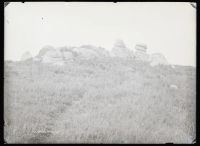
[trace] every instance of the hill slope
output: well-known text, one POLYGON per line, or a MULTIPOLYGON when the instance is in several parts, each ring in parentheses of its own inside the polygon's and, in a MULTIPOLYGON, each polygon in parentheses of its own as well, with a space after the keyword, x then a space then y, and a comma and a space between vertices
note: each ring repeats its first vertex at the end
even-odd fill
POLYGON ((149 64, 138 61, 115 58, 108 58, 103 60, 94 59, 92 60, 77 60, 74 62, 67 62, 63 67, 55 66, 49 66, 46 64, 42 64, 35 62, 5 62, 5 93, 4 97, 5 101, 5 138, 8 143, 56 143, 147 143, 164 143, 168 142, 181 143, 191 143, 195 136, 195 113, 196 93, 195 68, 189 67, 178 66, 174 69, 169 66, 161 66, 151 67, 149 64), (170 85, 176 85, 178 89, 170 88, 170 85))

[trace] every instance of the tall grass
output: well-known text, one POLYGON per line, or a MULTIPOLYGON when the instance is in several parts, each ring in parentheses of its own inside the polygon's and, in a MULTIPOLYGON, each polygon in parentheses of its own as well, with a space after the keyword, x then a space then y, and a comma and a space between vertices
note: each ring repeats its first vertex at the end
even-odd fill
POLYGON ((107 59, 101 60, 79 60, 67 63, 62 67, 52 66, 44 64, 39 64, 31 62, 13 62, 5 63, 5 93, 4 97, 5 101, 5 140, 9 143, 164 143, 168 142, 181 143, 191 143, 195 136, 195 105, 196 101, 195 76, 195 69, 188 67, 177 67, 173 69, 168 66, 162 66, 152 67, 145 63, 133 60, 107 59), (172 83, 178 86, 177 90, 169 88, 172 83))

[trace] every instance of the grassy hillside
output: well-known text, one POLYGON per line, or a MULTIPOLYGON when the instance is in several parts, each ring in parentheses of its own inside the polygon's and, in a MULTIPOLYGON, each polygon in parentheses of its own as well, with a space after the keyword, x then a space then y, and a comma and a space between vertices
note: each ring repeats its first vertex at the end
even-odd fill
POLYGON ((9 143, 101 143, 164 143, 168 142, 181 143, 191 143, 195 136, 195 116, 196 94, 195 68, 178 66, 174 69, 169 66, 160 66, 152 67, 145 63, 139 62, 132 60, 123 60, 114 59, 94 60, 78 60, 74 62, 70 62, 62 67, 51 66, 32 62, 5 62, 4 88, 5 116, 5 140, 9 143), (177 85, 178 89, 169 88, 171 84, 177 85))

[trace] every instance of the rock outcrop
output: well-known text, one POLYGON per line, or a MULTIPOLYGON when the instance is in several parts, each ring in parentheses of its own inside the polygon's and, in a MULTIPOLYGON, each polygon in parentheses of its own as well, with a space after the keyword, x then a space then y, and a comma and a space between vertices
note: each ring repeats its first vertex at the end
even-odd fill
MULTIPOLYGON (((33 58, 33 61, 35 61, 43 63, 50 63, 56 65, 63 65, 67 62, 70 61, 74 61, 77 59, 96 59, 98 58, 103 59, 107 57, 131 58, 144 62, 148 62, 151 66, 162 65, 168 65, 168 63, 166 59, 162 54, 158 53, 157 53, 150 55, 147 52, 147 46, 144 44, 138 44, 135 46, 135 50, 134 52, 126 47, 126 46, 122 40, 117 40, 114 44, 114 46, 110 52, 103 48, 90 45, 84 45, 77 47, 72 47, 68 46, 60 47, 55 49, 54 47, 48 45, 42 48, 39 52, 37 56, 33 58)), ((30 53, 26 52, 24 55, 22 60, 25 60, 31 57, 30 53)))
POLYGON ((63 61, 63 57, 61 52, 58 50, 50 50, 46 52, 42 57, 42 62, 45 63, 52 63, 59 62, 63 61))
POLYGON ((66 51, 62 53, 63 57, 63 58, 66 62, 68 60, 73 60, 73 56, 74 57, 72 52, 68 51, 66 51))
POLYGON ((149 62, 151 66, 162 65, 168 65, 168 63, 165 57, 160 53, 156 53, 149 55, 147 52, 147 46, 144 44, 138 44, 135 46, 135 50, 136 50, 134 54, 134 58, 137 60, 139 60, 145 62, 149 62))
POLYGON ((47 52, 51 51, 55 51, 54 47, 49 45, 45 46, 41 49, 36 57, 43 57, 47 52))
POLYGON ((148 53, 147 55, 147 46, 144 44, 138 44, 135 46, 135 50, 134 57, 137 61, 138 60, 145 62, 149 62, 150 61, 150 57, 148 53))
POLYGON ((111 56, 114 57, 126 58, 131 57, 131 50, 127 48, 123 41, 121 40, 116 40, 113 47, 111 52, 111 56))
POLYGON ((103 58, 101 57, 105 58, 103 57, 109 57, 110 56, 109 52, 104 48, 102 47, 98 47, 87 45, 83 45, 85 46, 81 46, 89 49, 90 49, 94 51, 95 51, 98 56, 98 58, 103 58))
POLYGON ((67 61, 72 60, 73 60, 73 58, 77 56, 77 53, 72 50, 74 47, 70 47, 64 46, 66 47, 61 47, 57 49, 62 53, 62 56, 63 60, 67 61))
POLYGON ((84 59, 92 59, 98 57, 98 55, 94 50, 90 49, 89 49, 86 47, 81 46, 81 47, 74 48, 73 51, 76 52, 78 57, 84 59))
POLYGON ((88 59, 100 58, 104 57, 108 57, 109 55, 109 54, 105 49, 101 47, 97 47, 89 45, 82 45, 82 46, 71 49, 78 54, 77 55, 79 58, 88 59))
POLYGON ((29 53, 28 51, 24 53, 21 58, 21 61, 25 61, 31 59, 32 59, 32 54, 31 56, 30 51, 29 53))
POLYGON ((150 63, 151 66, 162 65, 168 65, 168 63, 165 57, 163 57, 165 56, 160 53, 154 53, 156 54, 152 54, 150 57, 151 62, 150 63))
POLYGON ((40 50, 38 54, 34 59, 34 61, 41 61, 43 63, 49 63, 55 65, 60 65, 58 66, 64 65, 65 61, 68 61, 73 59, 74 55, 71 50, 71 48, 63 47, 57 48, 55 49, 54 47, 50 46, 46 46, 44 47, 40 50))
POLYGON ((108 57, 109 55, 108 51, 101 47, 97 47, 89 45, 82 45, 84 46, 76 47, 66 47, 68 46, 60 47, 55 49, 54 47, 50 46, 46 46, 41 49, 36 57, 34 57, 34 61, 39 61, 43 63, 50 63, 56 65, 63 65, 66 63, 64 62, 72 61, 77 58, 87 59, 100 58, 104 57, 108 57))

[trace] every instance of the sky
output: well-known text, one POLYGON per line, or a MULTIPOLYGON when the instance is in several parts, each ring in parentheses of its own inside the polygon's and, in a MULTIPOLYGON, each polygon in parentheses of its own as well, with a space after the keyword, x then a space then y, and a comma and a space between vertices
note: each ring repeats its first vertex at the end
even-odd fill
POLYGON ((4 10, 5 14, 4 19, 5 26, 4 31, 4 44, 5 42, 4 52, 5 60, 19 60, 24 52, 29 51, 34 57, 43 46, 50 45, 55 47, 68 46, 78 46, 86 44, 103 47, 106 49, 111 50, 116 39, 120 39, 123 40, 127 47, 134 50, 135 45, 139 43, 146 44, 148 48, 147 53, 162 53, 171 64, 196 66, 196 9, 191 6, 188 2, 122 2, 115 3, 109 2, 27 2, 23 3, 19 2, 11 2, 4 10))

